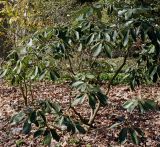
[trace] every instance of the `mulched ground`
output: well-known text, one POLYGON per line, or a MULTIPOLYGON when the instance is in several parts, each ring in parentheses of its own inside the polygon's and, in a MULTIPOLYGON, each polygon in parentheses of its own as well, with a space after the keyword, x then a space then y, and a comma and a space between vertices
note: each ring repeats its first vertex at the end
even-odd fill
MULTIPOLYGON (((57 146, 70 147, 74 146, 99 147, 116 147, 120 146, 131 147, 136 147, 136 145, 132 144, 131 140, 127 141, 125 145, 120 145, 117 143, 117 139, 120 129, 120 127, 111 130, 107 128, 115 123, 119 117, 129 117, 130 123, 135 126, 139 127, 145 132, 145 136, 140 145, 144 147, 160 147, 160 111, 155 112, 151 111, 144 114, 140 114, 136 109, 132 114, 130 114, 122 108, 122 104, 127 100, 139 96, 138 91, 133 92, 126 86, 123 85, 119 86, 114 86, 111 90, 109 94, 109 103, 107 107, 100 110, 96 118, 95 125, 98 128, 94 129, 91 129, 87 134, 83 135, 77 134, 70 136, 70 134, 66 134, 62 139, 62 142, 58 144, 52 140, 51 147, 57 146)), ((19 110, 24 108, 23 103, 22 97, 18 88, 9 86, 5 83, 1 81, 0 84, 0 147, 16 147, 16 141, 24 140, 24 147, 44 147, 40 139, 33 139, 32 133, 29 135, 24 135, 21 133, 22 129, 22 125, 15 126, 10 124, 10 120, 13 115, 17 113, 19 110)), ((62 107, 66 107, 68 105, 70 94, 70 90, 66 84, 58 84, 54 85, 50 83, 36 83, 33 89, 34 99, 45 99, 47 98, 58 101, 62 104, 62 107)), ((159 104, 160 100, 160 86, 143 86, 141 93, 141 97, 146 98, 155 99, 159 104)), ((78 108, 82 115, 86 115, 89 113, 88 109, 88 105, 86 102, 83 106, 78 108)), ((102 90, 105 91, 106 85, 102 86, 102 90)))

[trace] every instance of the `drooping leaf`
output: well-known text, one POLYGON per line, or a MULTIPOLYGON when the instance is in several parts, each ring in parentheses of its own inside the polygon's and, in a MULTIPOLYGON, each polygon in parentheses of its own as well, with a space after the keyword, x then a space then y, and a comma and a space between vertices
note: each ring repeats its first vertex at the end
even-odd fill
POLYGON ((83 47, 82 43, 80 43, 78 47, 78 52, 81 52, 83 47))
POLYGON ((129 128, 129 133, 130 131, 131 138, 133 142, 134 143, 138 145, 139 143, 138 137, 135 130, 133 128, 129 128))
POLYGON ((55 129, 50 129, 51 134, 54 140, 55 139, 58 143, 60 139, 60 137, 57 133, 55 129))
POLYGON ((13 116, 11 120, 11 123, 18 123, 22 120, 24 119, 25 115, 25 114, 22 110, 21 112, 13 116))
POLYGON ((124 37, 123 47, 124 45, 124 47, 128 44, 129 40, 129 32, 131 31, 128 30, 124 37))
POLYGON ((16 147, 20 147, 24 145, 25 144, 24 140, 20 139, 21 140, 16 141, 16 147))
POLYGON ((123 104, 123 108, 127 109, 132 106, 134 101, 130 100, 128 101, 123 104))
POLYGON ((36 111, 33 111, 30 115, 30 120, 33 124, 36 120, 36 116, 37 118, 36 113, 36 111))
POLYGON ((97 47, 93 49, 95 50, 94 51, 93 56, 96 57, 101 53, 102 49, 102 43, 99 43, 97 47))
POLYGON ((8 70, 9 69, 6 69, 0 73, 0 79, 4 77, 6 74, 8 70))
POLYGON ((99 93, 98 91, 97 96, 100 102, 103 106, 106 106, 107 105, 107 101, 108 97, 107 96, 100 92, 99 93))
POLYGON ((136 127, 134 127, 134 129, 137 133, 143 137, 145 134, 140 128, 136 127))
POLYGON ((118 139, 120 144, 124 144, 126 142, 127 138, 128 128, 124 128, 120 131, 119 136, 119 138, 118 139))
POLYGON ((111 129, 119 126, 123 123, 117 122, 119 123, 116 123, 112 125, 109 127, 111 129))
POLYGON ((111 39, 110 35, 108 33, 104 33, 105 39, 105 40, 109 42, 111 39))
POLYGON ((35 73, 31 76, 31 80, 32 80, 37 76, 38 72, 38 66, 36 66, 34 72, 35 73))
POLYGON ((90 74, 86 74, 86 78, 90 79, 94 79, 96 77, 94 75, 90 74))
POLYGON ((34 133, 34 138, 36 138, 42 135, 44 131, 43 129, 40 129, 35 132, 34 133))
POLYGON ((31 123, 27 120, 26 120, 23 126, 23 131, 21 131, 25 134, 29 134, 31 130, 31 123))
POLYGON ((148 111, 150 109, 151 110, 155 110, 157 105, 155 101, 150 99, 149 99, 145 100, 145 101, 144 105, 146 109, 147 107, 148 111))
POLYGON ((88 44, 91 44, 93 41, 95 36, 94 33, 92 34, 91 35, 89 38, 88 44))
POLYGON ((145 109, 142 102, 140 100, 138 104, 138 105, 141 112, 142 113, 146 112, 145 111, 145 109))
POLYGON ((82 81, 77 81, 72 84, 73 87, 77 87, 85 83, 82 81))
POLYGON ((136 107, 138 106, 138 100, 133 100, 133 104, 127 109, 129 112, 132 112, 135 108, 136 107))
POLYGON ((111 48, 107 45, 104 46, 104 47, 106 55, 107 55, 107 57, 111 58, 112 56, 112 52, 111 48))
POLYGON ((92 109, 95 109, 96 105, 96 99, 94 95, 93 94, 89 94, 88 96, 89 100, 89 104, 92 109))
POLYGON ((50 71, 50 77, 52 81, 56 81, 59 77, 60 79, 60 76, 57 71, 53 70, 54 71, 50 71))
POLYGON ((85 94, 84 96, 83 94, 75 98, 73 102, 72 101, 72 106, 77 106, 75 105, 82 104, 83 103, 85 99, 85 94))
POLYGON ((50 106, 54 109, 57 114, 61 113, 62 112, 61 107, 59 104, 60 103, 55 102, 53 103, 49 102, 50 106))
POLYGON ((48 71, 44 71, 44 73, 43 71, 39 77, 40 82, 43 78, 44 80, 44 78, 46 75, 48 71))
POLYGON ((79 40, 80 36, 78 31, 75 31, 76 39, 77 40, 79 40))
POLYGON ((87 133, 86 132, 86 131, 80 124, 76 124, 76 127, 79 132, 83 134, 87 133))
POLYGON ((46 145, 50 145, 51 143, 52 136, 51 135, 50 131, 46 129, 44 133, 44 138, 43 143, 46 145))
POLYGON ((44 122, 45 124, 46 122, 46 118, 43 112, 42 111, 38 111, 38 113, 42 118, 44 122))

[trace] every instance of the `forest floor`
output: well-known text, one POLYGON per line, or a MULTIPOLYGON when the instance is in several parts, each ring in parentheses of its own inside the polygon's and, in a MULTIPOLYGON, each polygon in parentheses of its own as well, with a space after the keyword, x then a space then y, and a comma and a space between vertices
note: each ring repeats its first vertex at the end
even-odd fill
MULTIPOLYGON (((141 114, 136 110, 130 114, 126 110, 122 108, 122 104, 127 100, 139 96, 137 91, 131 91, 129 87, 124 85, 118 86, 113 86, 109 94, 109 103, 107 107, 100 110, 97 116, 95 121, 96 129, 91 129, 87 134, 83 135, 77 134, 70 136, 70 134, 67 134, 63 137, 59 146, 66 147, 78 146, 95 147, 116 147, 120 146, 131 147, 135 147, 137 146, 132 144, 131 140, 127 141, 125 145, 119 145, 117 142, 117 138, 120 131, 120 127, 113 129, 108 129, 112 124, 116 123, 117 119, 122 116, 130 118, 131 125, 139 127, 144 131, 145 135, 140 145, 144 147, 160 147, 160 111, 152 111, 142 114, 141 114)), ((19 109, 24 109, 22 97, 18 88, 9 86, 6 83, 2 82, 0 84, 0 147, 16 147, 16 141, 22 141, 24 147, 43 147, 40 139, 33 139, 32 132, 28 135, 24 135, 21 133, 22 129, 22 125, 14 126, 16 125, 11 125, 10 121, 11 117, 19 111, 19 109)), ((66 84, 58 84, 54 85, 50 83, 37 83, 33 89, 34 99, 42 99, 49 98, 54 101, 59 101, 63 106, 67 106, 69 102, 70 92, 69 86, 66 84)), ((160 102, 160 86, 155 85, 153 86, 144 86, 141 90, 141 97, 144 98, 154 99, 160 102)), ((87 115, 88 111, 86 109, 88 104, 86 103, 84 107, 78 108, 81 114, 87 115)), ((58 146, 58 144, 52 140, 51 147, 58 146)), ((106 85, 102 85, 102 90, 105 91, 106 85)))

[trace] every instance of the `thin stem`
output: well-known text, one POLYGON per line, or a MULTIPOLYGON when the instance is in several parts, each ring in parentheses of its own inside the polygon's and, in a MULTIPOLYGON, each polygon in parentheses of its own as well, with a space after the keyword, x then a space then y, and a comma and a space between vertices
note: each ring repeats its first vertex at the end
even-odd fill
POLYGON ((98 104, 93 114, 88 123, 90 125, 92 125, 97 114, 100 108, 100 101, 98 101, 98 104))
POLYGON ((111 79, 108 84, 107 92, 107 96, 109 92, 112 84, 113 84, 113 82, 122 69, 126 63, 128 55, 128 50, 124 58, 123 62, 120 67, 119 67, 114 75, 111 79))
POLYGON ((70 70, 73 75, 75 75, 75 73, 73 69, 72 63, 70 57, 68 55, 69 66, 70 64, 70 70))
POLYGON ((24 90, 21 82, 20 84, 20 88, 22 95, 24 99, 25 105, 26 107, 28 104, 27 99, 25 95, 24 90))
POLYGON ((29 83, 31 85, 29 85, 31 96, 31 97, 32 103, 34 98, 33 96, 32 85, 30 80, 29 83))

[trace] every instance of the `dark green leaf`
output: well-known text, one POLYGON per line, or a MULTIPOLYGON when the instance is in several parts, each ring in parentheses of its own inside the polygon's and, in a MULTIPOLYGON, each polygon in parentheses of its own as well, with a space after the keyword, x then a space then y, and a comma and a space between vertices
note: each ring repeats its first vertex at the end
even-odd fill
POLYGON ((83 134, 87 133, 86 132, 86 131, 80 124, 76 124, 76 127, 79 132, 83 134))
POLYGON ((105 47, 104 50, 105 48, 105 52, 107 56, 107 57, 111 58, 112 56, 112 52, 111 48, 107 45, 103 46, 105 47))
POLYGON ((24 140, 20 139, 21 140, 16 141, 16 147, 20 147, 24 145, 25 144, 24 140))
POLYGON ((51 106, 55 111, 58 115, 61 111, 61 106, 57 103, 56 102, 52 103, 49 102, 51 106))
POLYGON ((55 129, 50 129, 53 139, 55 139, 58 143, 60 139, 60 137, 57 133, 55 129))
POLYGON ((32 111, 34 112, 31 112, 30 116, 30 120, 33 124, 36 120, 36 111, 32 111))
POLYGON ((51 134, 49 130, 46 130, 44 133, 44 139, 43 143, 46 145, 50 145, 51 144, 51 140, 52 138, 51 134))
POLYGON ((43 112, 42 111, 38 111, 38 112, 42 118, 44 122, 45 124, 46 122, 46 118, 43 112))
POLYGON ((44 131, 43 129, 41 129, 37 130, 34 134, 34 138, 38 137, 42 135, 44 131))
POLYGON ((143 104, 140 100, 138 104, 139 106, 139 110, 140 108, 141 113, 144 113, 145 109, 144 110, 143 104))
POLYGON ((45 72, 42 72, 39 78, 39 80, 42 80, 45 76, 47 73, 47 71, 43 71, 45 72))
POLYGON ((133 143, 138 144, 139 144, 139 141, 135 130, 131 128, 129 128, 129 133, 130 131, 131 138, 133 142, 133 143))
POLYGON ((148 107, 148 111, 150 109, 151 110, 155 110, 157 105, 155 101, 153 100, 148 99, 144 101, 146 102, 144 104, 147 109, 148 107))
POLYGON ((140 128, 135 127, 134 129, 137 133, 143 137, 144 137, 145 134, 144 133, 140 128))
POLYGON ((108 97, 107 96, 100 92, 99 93, 98 91, 97 96, 100 102, 103 106, 106 106, 107 105, 107 101, 108 97))
POLYGON ((28 120, 26 120, 23 126, 23 131, 21 131, 25 134, 26 134, 30 133, 31 129, 31 123, 28 122, 28 120))
POLYGON ((89 94, 88 99, 89 97, 89 104, 92 109, 95 109, 96 105, 96 99, 94 95, 93 94, 89 94))
POLYGON ((120 144, 124 144, 126 142, 127 138, 127 136, 128 128, 124 128, 120 131, 118 141, 119 139, 120 144))
POLYGON ((60 76, 59 75, 56 71, 51 71, 50 73, 50 77, 52 81, 56 81, 60 76))

